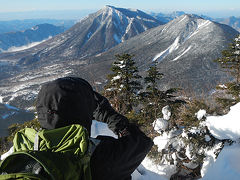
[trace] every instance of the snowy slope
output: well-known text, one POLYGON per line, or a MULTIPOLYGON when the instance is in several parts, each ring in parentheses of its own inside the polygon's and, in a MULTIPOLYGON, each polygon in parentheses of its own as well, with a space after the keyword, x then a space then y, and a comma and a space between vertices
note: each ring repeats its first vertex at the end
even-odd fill
POLYGON ((237 36, 238 32, 231 27, 213 22, 214 21, 207 20, 195 15, 186 14, 179 17, 168 23, 146 31, 124 42, 104 53, 94 57, 90 57, 92 62, 91 66, 95 67, 100 66, 99 62, 103 62, 108 69, 114 58, 113 54, 129 53, 135 55, 134 58, 139 66, 140 72, 145 72, 153 61, 157 61, 159 69, 164 75, 161 84, 164 88, 167 88, 179 86, 185 89, 190 88, 197 91, 202 92, 207 89, 214 88, 219 80, 229 78, 226 74, 222 72, 217 64, 212 61, 218 58, 221 56, 221 51, 227 48, 229 43, 237 36))

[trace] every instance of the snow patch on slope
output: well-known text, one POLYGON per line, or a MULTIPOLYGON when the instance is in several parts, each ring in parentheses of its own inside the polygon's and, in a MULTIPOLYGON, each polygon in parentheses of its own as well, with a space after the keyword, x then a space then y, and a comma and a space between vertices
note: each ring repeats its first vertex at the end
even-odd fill
POLYGON ((171 61, 175 61, 179 59, 180 58, 190 50, 192 46, 190 46, 185 50, 178 56, 171 61))
POLYGON ((195 31, 187 38, 185 39, 190 39, 190 38, 198 33, 201 29, 206 28, 209 24, 213 23, 212 22, 208 20, 204 20, 203 22, 199 23, 195 31))
POLYGON ((156 55, 153 59, 153 61, 157 61, 156 60, 160 61, 164 58, 169 54, 178 49, 180 44, 179 43, 180 37, 178 36, 175 40, 172 45, 170 45, 167 49, 156 55))

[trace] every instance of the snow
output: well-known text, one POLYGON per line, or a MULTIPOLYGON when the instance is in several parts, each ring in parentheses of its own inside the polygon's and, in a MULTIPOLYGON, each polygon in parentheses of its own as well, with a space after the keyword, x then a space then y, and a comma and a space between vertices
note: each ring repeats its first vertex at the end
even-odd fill
POLYGON ((207 117, 206 122, 206 124, 212 135, 219 139, 227 139, 236 140, 240 138, 240 103, 237 104, 231 107, 229 113, 223 116, 211 116, 207 117))
MULTIPOLYGON (((14 98, 20 97, 23 99, 35 98, 39 90, 41 84, 42 84, 49 81, 54 80, 57 78, 63 77, 69 74, 72 74, 72 70, 67 68, 62 64, 55 64, 49 66, 38 69, 34 74, 30 72, 23 73, 13 78, 8 79, 12 84, 8 86, 2 87, 0 87, 0 94, 5 104, 9 104, 16 99, 14 98)), ((86 62, 82 62, 80 63, 84 63, 86 62)))
POLYGON ((115 81, 121 78, 121 77, 122 76, 118 75, 114 77, 113 76, 112 81, 115 81))
POLYGON ((155 120, 154 125, 154 130, 158 132, 161 132, 162 130, 165 131, 168 127, 168 123, 169 125, 168 121, 162 118, 159 118, 155 120))
POLYGON ((168 142, 171 138, 171 135, 165 132, 163 132, 163 134, 154 138, 153 140, 154 144, 158 146, 158 152, 160 152, 167 147, 168 143, 168 142))
POLYGON ((171 115, 170 107, 168 105, 162 108, 163 119, 168 120, 170 119, 171 115))
POLYGON ((221 84, 223 85, 217 85, 221 88, 225 88, 226 89, 227 88, 225 84, 221 84))
POLYGON ((186 16, 184 16, 179 22, 179 23, 183 21, 188 17, 186 16))
POLYGON ((234 54, 239 55, 240 55, 240 50, 238 50, 234 52, 234 54))
POLYGON ((205 135, 205 141, 208 142, 212 139, 211 138, 209 135, 205 135))
POLYGON ((204 117, 206 116, 206 110, 200 109, 196 114, 198 120, 200 120, 204 117))
POLYGON ((203 20, 203 22, 199 23, 198 24, 197 29, 186 39, 190 39, 190 38, 198 33, 200 29, 205 28, 210 24, 211 24, 211 21, 207 20, 203 20))
POLYGON ((240 146, 239 144, 235 144, 235 145, 225 147, 220 153, 215 163, 214 163, 209 166, 205 175, 202 179, 203 180, 210 180, 214 179, 225 180, 239 180, 240 174, 240 153, 239 148, 240 150, 240 146))
POLYGON ((165 50, 155 56, 152 61, 156 61, 156 60, 160 61, 166 57, 166 56, 179 48, 179 43, 180 37, 178 36, 173 43, 174 44, 172 44, 165 50))
POLYGON ((190 46, 185 50, 178 56, 171 61, 175 61, 182 57, 182 56, 188 52, 191 48, 191 46, 190 46))
POLYGON ((215 152, 219 149, 221 148, 222 144, 223 143, 219 143, 217 144, 211 149, 205 152, 205 157, 203 162, 204 162, 202 166, 201 173, 202 177, 204 177, 207 172, 209 168, 210 167, 214 164, 216 160, 216 156, 215 152))
MULTIPOLYGON (((239 179, 240 175, 240 167, 239 163, 240 159, 240 146, 239 142, 240 134, 240 125, 239 121, 240 113, 240 102, 232 107, 228 114, 221 116, 207 116, 206 111, 201 108, 196 114, 196 115, 200 121, 205 115, 207 121, 201 125, 207 125, 212 135, 219 139, 229 139, 237 141, 232 144, 231 146, 225 144, 223 150, 220 149, 224 146, 222 142, 215 144, 212 148, 204 149, 203 152, 205 156, 202 167, 201 171, 202 179, 205 180, 219 179, 222 180, 234 179, 239 179), (215 155, 221 150, 220 154, 217 156, 215 155)), ((158 151, 160 152, 168 146, 170 141, 174 136, 172 133, 162 132, 162 134, 154 139, 154 144, 158 146, 158 151)), ((149 166, 144 166, 155 172, 169 179, 174 172, 166 172, 162 174, 158 171, 158 168, 163 167, 170 167, 168 164, 161 164, 157 165, 153 163, 152 167, 156 167, 151 169, 149 166)), ((192 159, 192 148, 189 144, 186 147, 186 156, 190 159, 192 159)), ((192 128, 188 131, 197 135, 200 131, 196 126, 196 128, 192 128)), ((190 168, 194 168, 198 165, 190 162, 183 165, 190 168)), ((205 139, 208 143, 211 139, 210 135, 205 135, 205 139)), ((187 132, 183 130, 182 137, 187 137, 187 132)), ((172 158, 174 159, 174 154, 172 154, 172 158)), ((145 159, 142 164, 147 160, 145 159)), ((148 159, 147 161, 152 161, 148 159)), ((175 166, 171 167, 175 168, 175 166)))

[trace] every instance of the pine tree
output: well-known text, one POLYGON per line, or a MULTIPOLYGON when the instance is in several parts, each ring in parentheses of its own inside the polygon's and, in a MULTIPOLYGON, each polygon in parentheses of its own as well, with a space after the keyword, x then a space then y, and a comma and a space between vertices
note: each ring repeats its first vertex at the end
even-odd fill
POLYGON ((220 64, 222 68, 226 69, 235 79, 237 84, 240 82, 240 35, 234 39, 233 43, 230 44, 228 48, 228 49, 222 51, 222 57, 217 59, 216 61, 220 64))
POLYGON ((119 112, 125 115, 133 110, 133 107, 137 105, 138 93, 141 88, 140 80, 141 76, 138 75, 138 68, 137 68, 133 59, 132 60, 133 56, 129 54, 125 54, 119 55, 120 54, 116 55, 116 60, 113 64, 111 69, 113 73, 107 76, 108 80, 108 84, 105 87, 105 95, 109 100, 113 107, 119 112))
POLYGON ((163 74, 159 72, 157 66, 157 62, 154 61, 150 67, 147 72, 147 76, 143 79, 146 85, 146 90, 143 92, 141 94, 143 105, 142 112, 144 117, 149 120, 153 121, 158 118, 162 114, 161 111, 162 110, 163 106, 167 105, 171 102, 173 97, 176 97, 172 94, 178 90, 173 88, 165 91, 159 90, 158 83, 158 82, 163 76, 163 74))
POLYGON ((227 108, 237 103, 238 102, 240 102, 240 35, 234 39, 233 43, 230 44, 228 49, 223 51, 222 52, 222 57, 216 60, 215 61, 219 63, 223 69, 227 69, 225 70, 230 73, 234 78, 234 81, 226 83, 224 86, 217 86, 217 89, 223 90, 232 97, 230 98, 226 97, 228 98, 218 97, 217 96, 216 101, 221 104, 224 108, 227 107, 227 108))

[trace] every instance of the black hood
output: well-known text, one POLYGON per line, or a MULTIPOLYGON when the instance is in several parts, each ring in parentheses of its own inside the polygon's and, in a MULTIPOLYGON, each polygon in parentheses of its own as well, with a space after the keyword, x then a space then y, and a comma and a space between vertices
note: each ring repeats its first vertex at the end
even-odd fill
POLYGON ((90 135, 90 133, 93 115, 93 111, 96 109, 96 104, 94 98, 94 92, 91 86, 88 82, 83 79, 75 77, 67 77, 63 78, 60 78, 53 81, 47 83, 42 86, 37 98, 36 107, 39 121, 42 128, 49 129, 53 129, 66 126, 73 124, 78 124, 82 125, 87 129, 90 135))

